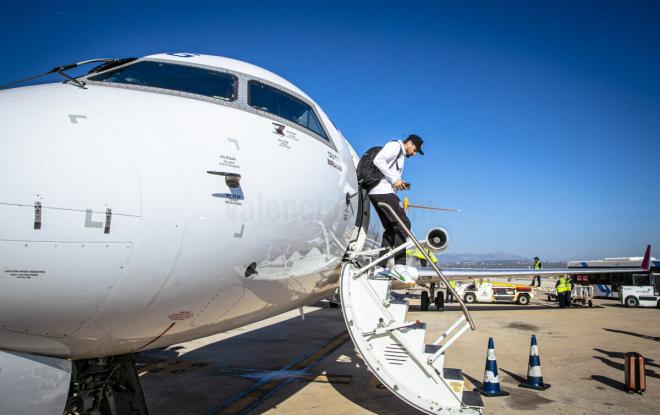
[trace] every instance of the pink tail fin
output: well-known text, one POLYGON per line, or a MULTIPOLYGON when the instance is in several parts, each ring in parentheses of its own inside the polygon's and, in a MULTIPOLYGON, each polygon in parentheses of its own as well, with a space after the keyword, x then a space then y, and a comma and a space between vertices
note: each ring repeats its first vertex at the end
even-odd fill
POLYGON ((641 265, 641 268, 645 270, 645 271, 649 271, 650 269, 650 262, 651 246, 647 245, 646 251, 641 265))

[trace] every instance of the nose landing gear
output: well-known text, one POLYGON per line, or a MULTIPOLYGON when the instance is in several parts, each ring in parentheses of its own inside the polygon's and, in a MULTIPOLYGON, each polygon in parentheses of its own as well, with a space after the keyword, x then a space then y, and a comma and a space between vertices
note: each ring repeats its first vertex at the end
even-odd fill
POLYGON ((436 292, 436 284, 431 282, 429 289, 422 291, 420 298, 421 311, 429 311, 432 302, 435 305, 436 311, 444 311, 444 292, 440 291, 436 292))

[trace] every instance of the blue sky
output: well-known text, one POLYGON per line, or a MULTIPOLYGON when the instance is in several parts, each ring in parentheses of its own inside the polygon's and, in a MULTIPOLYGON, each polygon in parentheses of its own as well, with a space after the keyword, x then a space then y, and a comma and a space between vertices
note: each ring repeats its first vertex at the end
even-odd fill
POLYGON ((422 234, 433 225, 444 225, 452 234, 451 252, 508 252, 547 259, 588 259, 608 256, 641 255, 647 242, 660 249, 660 78, 660 2, 640 1, 402 2, 217 2, 162 2, 15 2, 4 6, 0 21, 0 40, 4 56, 0 70, 1 84, 63 64, 96 57, 128 57, 160 52, 192 52, 221 55, 249 61, 278 73, 306 91, 322 106, 360 154, 370 147, 415 131, 425 139, 426 156, 408 160, 405 176, 413 185, 410 202, 461 208, 461 214, 410 213, 415 233, 422 234))

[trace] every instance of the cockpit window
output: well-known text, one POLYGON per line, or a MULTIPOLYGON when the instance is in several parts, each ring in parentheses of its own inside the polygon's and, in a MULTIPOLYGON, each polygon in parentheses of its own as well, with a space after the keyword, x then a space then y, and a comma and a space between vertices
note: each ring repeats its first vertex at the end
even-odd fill
POLYGON ((140 61, 133 64, 90 77, 89 80, 133 85, 179 91, 229 101, 236 100, 237 78, 233 75, 218 71, 197 67, 151 61, 140 61))
POLYGON ((257 109, 276 115, 300 125, 314 132, 323 138, 328 140, 327 136, 311 106, 296 98, 278 89, 251 79, 249 82, 249 90, 248 101, 249 105, 257 109))

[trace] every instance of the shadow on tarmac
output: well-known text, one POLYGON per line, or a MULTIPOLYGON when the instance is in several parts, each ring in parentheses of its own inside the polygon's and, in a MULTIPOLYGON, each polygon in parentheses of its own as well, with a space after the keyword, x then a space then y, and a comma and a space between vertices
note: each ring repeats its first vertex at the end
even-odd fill
POLYGON ((471 383, 473 384, 475 388, 480 389, 478 388, 482 388, 482 382, 464 372, 463 373, 464 377, 471 383))
POLYGON ((526 383, 526 377, 521 376, 513 373, 505 369, 500 369, 501 371, 505 373, 512 378, 518 383, 520 384, 522 383, 526 383))
MULTIPOLYGON (((621 352, 617 352, 609 351, 597 348, 594 348, 593 350, 606 355, 611 358, 615 358, 622 359, 625 357, 625 353, 621 352)), ((645 361, 645 365, 655 367, 660 369, 660 365, 653 363, 654 359, 649 358, 645 357, 644 359, 645 361)))
MULTIPOLYGON (((508 388, 504 387, 502 389, 510 393, 510 395, 503 398, 484 398, 485 400, 490 399, 503 399, 507 406, 512 409, 518 411, 526 411, 539 410, 541 405, 554 402, 555 401, 540 395, 538 392, 517 387, 508 388)), ((522 377, 506 370, 500 368, 499 370, 507 374, 517 383, 524 383, 525 379, 522 377)), ((473 377, 464 372, 463 375, 468 380, 477 388, 481 388, 483 384, 473 377)))
POLYGON ((658 342, 660 342, 660 337, 641 334, 633 332, 623 330, 604 328, 604 330, 610 332, 615 333, 624 334, 641 338, 658 342))
POLYGON ((604 376, 598 375, 592 375, 591 378, 592 380, 596 381, 620 391, 625 392, 624 386, 625 386, 623 383, 613 379, 604 376))
MULTIPOLYGON (((559 308, 556 302, 545 303, 533 302, 528 305, 520 305, 512 303, 502 302, 496 302, 494 303, 486 303, 482 304, 476 303, 466 305, 469 311, 503 311, 526 310, 554 310, 559 308)), ((444 311, 461 311, 460 306, 456 303, 444 303, 444 311)), ((572 305, 566 309, 577 309, 604 308, 600 305, 593 305, 593 307, 581 306, 572 305)), ((420 305, 416 304, 412 304, 408 307, 410 311, 422 311, 420 305)), ((432 304, 429 312, 437 312, 434 305, 432 304)), ((409 296, 409 298, 415 298, 415 296, 409 296)))
MULTIPOLYGON (((182 413, 216 414, 229 413, 246 415, 263 413, 278 406, 312 382, 328 383, 349 400, 366 409, 379 414, 415 414, 419 413, 379 385, 350 347, 350 358, 361 367, 344 369, 333 361, 329 362, 331 370, 343 373, 322 373, 321 362, 337 354, 337 350, 351 340, 346 331, 340 310, 324 308, 306 313, 304 321, 295 317, 206 345, 182 355, 177 351, 184 347, 178 346, 142 352, 135 355, 139 371, 144 370, 141 380, 149 409, 153 413, 177 414, 182 413), (360 382, 371 384, 373 388, 359 388, 360 382)), ((322 302, 315 306, 326 307, 322 302)))
MULTIPOLYGON (((623 372, 626 366, 622 363, 619 363, 607 358, 600 356, 593 356, 593 358, 597 359, 608 366, 623 372)), ((651 378, 660 379, 660 374, 651 369, 646 368, 645 372, 646 376, 651 378)), ((598 349, 593 349, 605 354, 611 353, 614 357, 618 358, 619 355, 622 360, 624 354, 620 352, 611 352, 601 351, 598 349)), ((659 365, 651 363, 646 365, 651 366, 657 367, 659 365)), ((649 360, 651 362, 654 360, 649 360)))
MULTIPOLYGON (((557 309, 557 306, 533 305, 522 306, 503 303, 492 303, 494 304, 482 305, 467 305, 468 311, 501 311, 524 310, 548 310, 557 309)), ((450 305, 445 304, 444 311, 461 311, 460 306, 452 304, 450 305)), ((415 305, 411 304, 409 307, 409 311, 422 311, 420 305, 415 305)), ((437 312, 434 307, 428 312, 437 312)))

